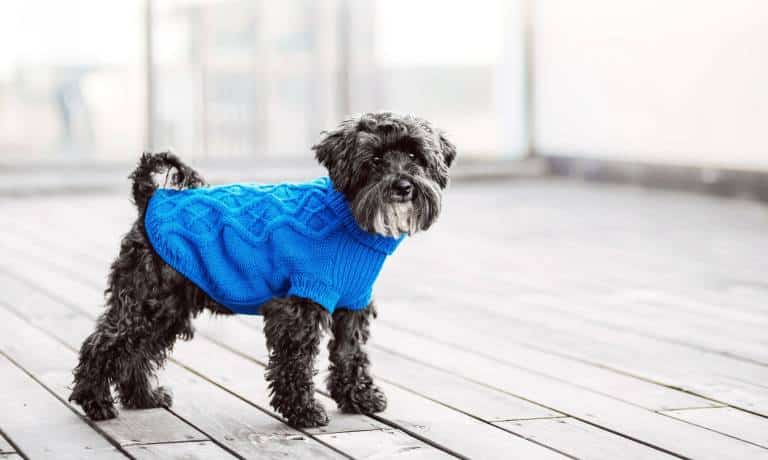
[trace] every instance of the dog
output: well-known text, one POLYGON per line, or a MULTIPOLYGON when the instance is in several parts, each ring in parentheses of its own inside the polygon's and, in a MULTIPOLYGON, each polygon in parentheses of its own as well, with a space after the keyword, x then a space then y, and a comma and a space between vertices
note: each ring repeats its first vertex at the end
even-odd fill
MULTIPOLYGON (((209 188, 200 174, 171 153, 143 154, 131 176, 132 193, 139 217, 122 240, 119 255, 111 265, 106 292, 106 308, 80 349, 70 401, 77 403, 91 420, 104 420, 118 416, 111 390, 114 386, 122 407, 132 409, 171 407, 173 397, 168 389, 154 384, 156 371, 162 367, 177 339, 190 340, 194 334, 192 320, 203 311, 219 314, 254 313, 263 315, 269 361, 265 372, 273 408, 296 428, 316 427, 328 424, 326 410, 314 399, 314 365, 323 331, 331 331, 328 390, 342 412, 369 414, 385 410, 388 400, 372 379, 364 346, 369 338, 369 324, 376 311, 365 284, 374 282, 381 264, 370 269, 372 279, 349 281, 344 289, 325 288, 345 260, 331 260, 333 268, 320 254, 316 272, 320 282, 310 285, 284 280, 268 281, 264 266, 275 274, 314 264, 309 251, 301 250, 282 260, 277 256, 290 251, 282 241, 315 238, 345 238, 342 244, 368 251, 360 242, 391 252, 405 236, 429 229, 440 215, 443 195, 457 151, 442 131, 420 117, 383 112, 347 117, 335 130, 323 132, 319 143, 312 147, 317 161, 327 169, 328 177, 307 184, 266 186, 235 185, 209 188), (197 272, 212 259, 236 256, 208 250, 188 255, 196 246, 177 236, 164 236, 162 228, 175 229, 193 239, 208 234, 193 225, 204 225, 229 244, 241 244, 249 238, 273 252, 265 256, 257 251, 239 251, 237 257, 254 253, 253 270, 226 268, 227 286, 242 278, 249 287, 261 283, 271 299, 250 298, 246 288, 244 302, 235 302, 203 281, 212 277, 197 272), (256 197, 269 196, 264 208, 263 229, 244 229, 254 222, 220 224, 233 216, 217 209, 227 209, 227 200, 237 200, 250 193, 256 197), (198 216, 191 203, 209 203, 202 214, 215 216, 204 222, 190 221, 190 228, 178 229, 183 216, 198 216), (171 187, 160 187, 153 177, 164 172, 171 187), (334 224, 334 205, 348 229, 334 224), (307 224, 295 224, 308 208, 307 224), (301 205, 284 194, 302 197, 301 205), (183 264, 187 256, 197 263, 183 264)), ((370 250, 371 257, 382 261, 387 256, 370 250)), ((349 273, 365 272, 354 265, 349 273)), ((242 201, 230 209, 243 210, 242 201)))

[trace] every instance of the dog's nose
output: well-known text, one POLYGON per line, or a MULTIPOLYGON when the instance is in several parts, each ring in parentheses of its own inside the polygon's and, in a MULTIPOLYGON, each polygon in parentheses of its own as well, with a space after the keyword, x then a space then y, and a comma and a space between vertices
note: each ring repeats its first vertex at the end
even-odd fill
POLYGON ((398 179, 393 185, 393 189, 396 195, 402 197, 406 197, 410 195, 413 189, 413 186, 411 182, 405 179, 398 179))

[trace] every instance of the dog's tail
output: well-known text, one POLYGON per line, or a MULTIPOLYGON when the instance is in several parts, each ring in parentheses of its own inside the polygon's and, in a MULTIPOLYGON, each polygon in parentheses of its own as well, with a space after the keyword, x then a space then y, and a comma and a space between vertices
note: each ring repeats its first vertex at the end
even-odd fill
POLYGON ((178 188, 194 188, 206 185, 205 180, 193 169, 184 163, 174 154, 170 152, 150 153, 145 152, 141 155, 136 168, 129 177, 132 181, 132 193, 134 202, 138 209, 143 212, 154 191, 160 186, 153 179, 153 174, 166 172, 166 183, 170 182, 171 186, 178 188), (169 176, 171 169, 176 171, 169 176))

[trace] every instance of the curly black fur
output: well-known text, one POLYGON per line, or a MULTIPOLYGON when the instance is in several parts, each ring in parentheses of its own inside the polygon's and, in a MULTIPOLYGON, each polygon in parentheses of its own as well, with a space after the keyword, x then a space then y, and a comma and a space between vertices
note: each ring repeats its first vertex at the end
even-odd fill
POLYGON ((175 171, 170 177, 170 185, 179 188, 194 188, 206 185, 205 181, 196 171, 184 163, 174 154, 170 152, 162 152, 154 154, 145 152, 140 158, 137 167, 129 177, 132 181, 132 192, 134 203, 140 211, 145 210, 149 200, 158 186, 153 180, 152 175, 164 170, 169 174, 172 167, 175 171))
MULTIPOLYGON (((116 417, 110 386, 116 386, 122 405, 127 408, 143 408, 171 406, 171 394, 161 387, 153 388, 154 372, 161 367, 177 338, 189 340, 195 334, 190 320, 206 309, 216 313, 229 313, 229 311, 210 300, 206 294, 165 263, 155 254, 147 240, 143 225, 143 218, 139 218, 122 240, 119 256, 112 264, 106 291, 108 309, 97 319, 96 329, 84 342, 80 351, 79 362, 74 371, 75 382, 70 400, 80 404, 88 416, 96 421, 116 417)), ((195 172, 170 154, 148 155, 144 154, 134 174, 134 201, 145 205, 157 185, 152 182, 151 172, 170 166, 178 168, 172 183, 198 187, 204 183, 195 172)), ((140 208, 142 216, 145 208, 140 208)))
POLYGON ((334 185, 349 201, 358 224, 367 231, 390 236, 427 230, 437 219, 441 210, 442 192, 448 183, 448 170, 456 155, 456 148, 442 132, 423 119, 410 115, 400 116, 387 112, 363 114, 344 120, 337 129, 326 133, 320 143, 313 147, 318 161, 327 168, 334 185), (405 181, 412 189, 404 195, 396 186, 405 181))
POLYGON ((323 407, 315 400, 313 378, 316 373, 314 366, 323 330, 328 330, 331 319, 330 314, 319 304, 304 298, 292 297, 285 299, 273 299, 262 306, 267 347, 269 351, 269 362, 266 368, 266 379, 269 385, 272 406, 284 416, 290 424, 300 427, 314 427, 327 425, 329 420, 323 407))
MULTIPOLYGON (((74 373, 74 385, 70 400, 79 404, 91 419, 102 420, 117 416, 111 390, 114 386, 124 408, 169 407, 173 401, 167 388, 154 386, 155 372, 162 367, 177 338, 188 340, 195 334, 190 321, 204 310, 217 314, 232 314, 214 301, 195 285, 162 261, 148 242, 143 223, 147 204, 158 186, 152 175, 165 172, 165 185, 180 188, 192 188, 206 185, 202 177, 170 152, 143 154, 135 171, 131 174, 133 198, 140 215, 122 241, 119 255, 112 264, 106 294, 107 309, 98 319, 95 330, 83 343, 74 373)), ((386 235, 417 232, 429 228, 440 214, 442 194, 448 180, 448 169, 456 155, 455 147, 436 129, 423 119, 386 113, 362 115, 346 120, 314 147, 318 161, 327 167, 335 187, 346 196, 352 205, 352 212, 362 229, 386 235)), ((325 409, 314 398, 314 363, 323 331, 332 327, 334 336, 330 344, 331 373, 327 383, 332 395, 342 412, 371 413, 383 411, 387 404, 384 395, 374 384, 368 370, 369 360, 363 348, 369 336, 369 322, 374 310, 372 305, 361 311, 337 310, 332 317, 323 307, 307 299, 294 297, 283 299, 273 299, 262 306, 270 358, 266 373, 271 393, 271 405, 296 427, 313 427, 328 424, 325 409)))
POLYGON ((370 316, 375 317, 376 313, 374 305, 370 304, 366 309, 354 311, 348 310, 336 310, 333 315, 333 337, 329 344, 330 373, 326 381, 328 390, 342 412, 370 414, 380 412, 386 409, 387 403, 385 395, 374 383, 369 371, 370 363, 367 354, 363 348, 367 342, 370 335, 370 316))

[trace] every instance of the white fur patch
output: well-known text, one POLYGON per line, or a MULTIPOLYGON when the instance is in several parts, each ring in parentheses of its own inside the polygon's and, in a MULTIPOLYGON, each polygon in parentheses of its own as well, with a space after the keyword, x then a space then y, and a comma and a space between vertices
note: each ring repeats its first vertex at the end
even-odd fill
POLYGON ((416 230, 416 220, 413 211, 413 206, 412 202, 397 202, 386 204, 379 209, 373 221, 373 227, 375 232, 385 236, 398 237, 404 234, 413 234, 416 230))

